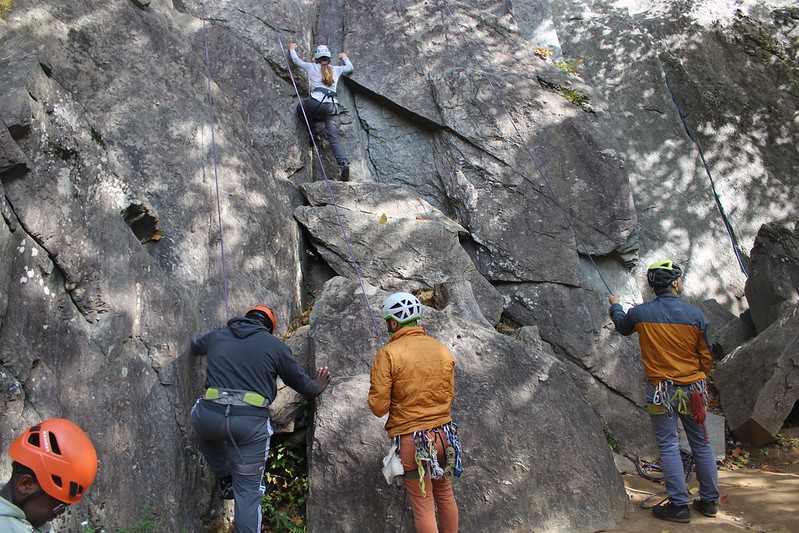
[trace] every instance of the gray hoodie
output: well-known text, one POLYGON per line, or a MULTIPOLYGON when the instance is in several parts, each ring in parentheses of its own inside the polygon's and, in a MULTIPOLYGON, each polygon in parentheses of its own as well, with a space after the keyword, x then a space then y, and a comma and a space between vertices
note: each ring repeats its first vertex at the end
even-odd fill
POLYGON ((205 387, 250 391, 260 394, 272 402, 276 395, 276 377, 280 376, 287 385, 308 398, 312 398, 320 394, 320 386, 305 373, 294 358, 289 347, 270 333, 262 323, 254 319, 236 317, 229 320, 227 326, 196 337, 192 341, 192 354, 208 354, 205 387))

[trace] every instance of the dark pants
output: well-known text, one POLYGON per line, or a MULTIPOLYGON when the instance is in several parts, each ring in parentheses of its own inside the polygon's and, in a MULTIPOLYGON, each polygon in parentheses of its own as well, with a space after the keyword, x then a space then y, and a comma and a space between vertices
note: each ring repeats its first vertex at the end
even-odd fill
POLYGON ((337 116, 337 106, 329 102, 321 102, 311 97, 305 97, 297 106, 297 113, 302 124, 304 124, 303 107, 310 123, 317 121, 324 121, 326 133, 337 162, 340 166, 348 163, 347 155, 339 138, 339 126, 337 116))
POLYGON ((198 445, 212 471, 220 478, 232 475, 233 479, 235 528, 237 533, 260 533, 262 516, 261 503, 265 489, 263 482, 265 464, 269 449, 270 438, 273 433, 268 409, 246 406, 229 406, 199 399, 191 410, 192 424, 197 434, 198 445))

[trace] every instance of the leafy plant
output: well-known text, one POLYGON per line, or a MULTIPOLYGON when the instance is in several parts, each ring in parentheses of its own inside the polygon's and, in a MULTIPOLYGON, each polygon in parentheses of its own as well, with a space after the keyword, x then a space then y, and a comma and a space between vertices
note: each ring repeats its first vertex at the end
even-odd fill
POLYGON ((577 59, 570 62, 566 61, 560 61, 553 64, 563 71, 574 75, 579 77, 577 70, 580 67, 584 64, 584 60, 580 59, 577 59))
POLYGON ((13 5, 13 0, 0 0, 0 18, 5 18, 10 11, 13 5))
POLYGON ((274 444, 270 452, 264 477, 266 491, 263 501, 264 522, 268 531, 294 533, 305 533, 306 529, 305 518, 305 506, 308 494, 307 463, 307 457, 305 451, 285 441, 274 444))
POLYGON ((157 514, 154 507, 145 504, 140 511, 140 517, 135 523, 130 526, 117 529, 117 533, 160 533, 162 520, 157 514))
POLYGON ((603 424, 603 431, 607 442, 610 447, 615 450, 618 448, 619 443, 619 439, 615 434, 610 426, 606 424, 603 424))

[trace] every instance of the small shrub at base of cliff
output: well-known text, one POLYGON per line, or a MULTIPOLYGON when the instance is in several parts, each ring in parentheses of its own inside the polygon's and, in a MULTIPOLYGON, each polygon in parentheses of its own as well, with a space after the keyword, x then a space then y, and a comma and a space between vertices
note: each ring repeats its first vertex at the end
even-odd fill
POLYGON ((279 533, 305 533, 306 529, 305 518, 305 505, 308 494, 307 459, 305 451, 294 446, 288 442, 276 442, 271 448, 264 477, 266 491, 263 500, 264 531, 279 533))

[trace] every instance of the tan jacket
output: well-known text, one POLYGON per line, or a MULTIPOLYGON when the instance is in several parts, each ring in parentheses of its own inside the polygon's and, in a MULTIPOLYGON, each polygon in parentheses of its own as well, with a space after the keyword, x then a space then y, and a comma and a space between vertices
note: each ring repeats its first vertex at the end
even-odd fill
POLYGON ((397 331, 386 345, 377 352, 371 371, 368 401, 371 410, 378 417, 389 414, 385 428, 391 437, 421 430, 431 429, 451 422, 450 407, 454 394, 454 356, 440 341, 426 335, 423 327, 405 326, 397 331))

